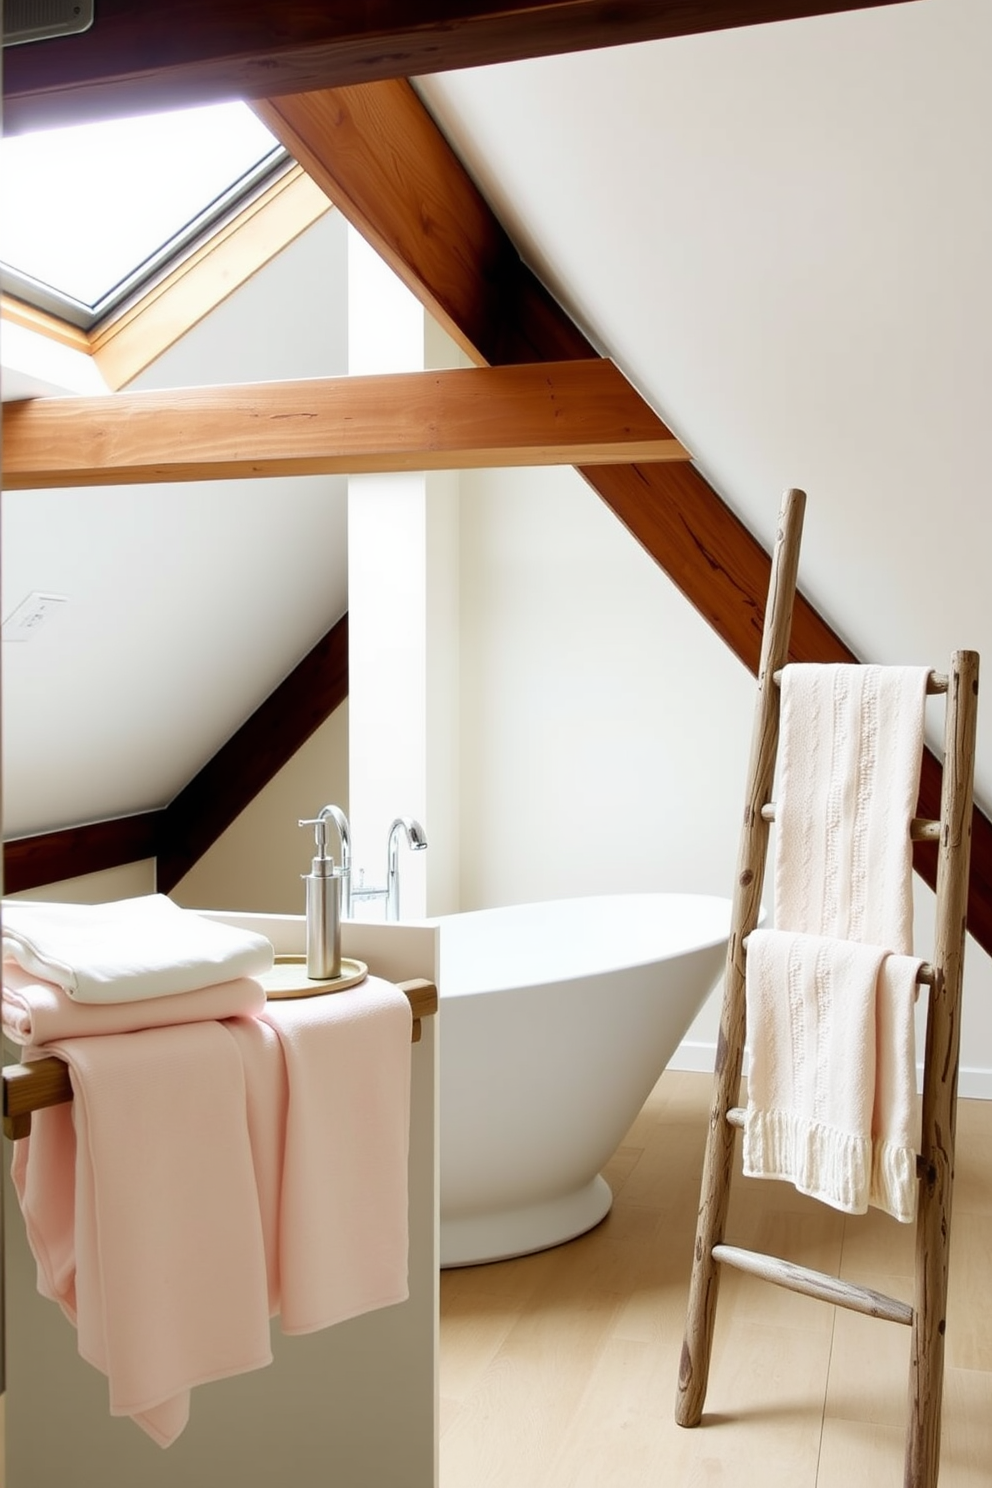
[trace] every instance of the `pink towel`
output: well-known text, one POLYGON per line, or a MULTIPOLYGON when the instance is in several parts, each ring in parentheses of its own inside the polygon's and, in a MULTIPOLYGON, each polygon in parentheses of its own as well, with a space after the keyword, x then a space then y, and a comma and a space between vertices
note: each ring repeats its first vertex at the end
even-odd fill
POLYGON ((322 997, 270 1002, 261 1020, 234 1019, 226 1026, 239 1045, 247 1075, 249 1111, 263 1230, 267 1237, 270 1291, 277 1291, 283 1333, 308 1333, 408 1297, 408 1167, 412 1015, 408 999, 393 985, 371 976, 356 987, 322 997), (275 1091, 285 1078, 284 1142, 274 1139, 281 1124, 275 1091), (276 1054, 281 1048, 284 1074, 276 1054))
POLYGON ((43 1295, 58 1301, 77 1328, 80 1354, 109 1377, 111 1413, 129 1415, 165 1447, 185 1428, 192 1386, 270 1363, 269 1317, 280 1311, 284 1333, 307 1333, 407 1298, 411 1009, 396 986, 370 977, 357 987, 325 996, 271 1004, 258 1016, 52 1041, 44 1047, 69 1063, 75 1102, 35 1113, 30 1137, 15 1144, 13 1172, 43 1295))
POLYGON ((67 1060, 75 1102, 35 1113, 30 1136, 14 1145, 13 1176, 44 1295, 58 1302, 77 1328, 79 1353, 108 1376, 111 1414, 132 1416, 160 1445, 167 1446, 186 1425, 192 1386, 261 1367, 271 1361, 265 1263, 254 1170, 245 1121, 244 1071, 236 1046, 221 1023, 201 1023, 52 1043, 46 1051, 67 1060))
POLYGON ((265 1008, 265 992, 257 979, 240 978, 193 991, 127 1003, 81 1004, 52 982, 44 981, 8 959, 3 964, 2 1027, 5 1034, 18 1045, 43 1046, 54 1040, 104 1034, 129 1033, 142 1029, 210 1020, 219 1020, 238 1015, 255 1016, 265 1008))

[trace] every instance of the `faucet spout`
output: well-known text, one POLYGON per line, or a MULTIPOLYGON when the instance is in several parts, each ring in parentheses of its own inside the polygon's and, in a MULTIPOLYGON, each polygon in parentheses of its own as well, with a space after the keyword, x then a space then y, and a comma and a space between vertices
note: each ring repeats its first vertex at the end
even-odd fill
POLYGON ((333 821, 338 831, 341 850, 341 919, 350 919, 352 908, 351 857, 351 842, 350 829, 347 817, 341 808, 335 805, 325 805, 318 814, 318 821, 325 822, 329 819, 333 821))
POLYGON ((399 909, 400 899, 399 870, 399 835, 401 831, 405 835, 408 847, 414 851, 424 851, 428 845, 426 835, 421 824, 411 817, 397 817, 391 825, 388 836, 386 916, 387 921, 398 921, 400 916, 399 909))

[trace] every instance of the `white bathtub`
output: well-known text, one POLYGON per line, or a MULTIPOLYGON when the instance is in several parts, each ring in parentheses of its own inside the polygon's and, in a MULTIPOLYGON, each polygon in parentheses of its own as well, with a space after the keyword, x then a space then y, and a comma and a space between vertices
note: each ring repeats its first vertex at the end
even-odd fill
POLYGON ((528 1253, 571 1239, 599 1222, 609 1210, 613 1194, 598 1172, 616 1149, 723 969, 731 901, 717 897, 675 894, 629 894, 562 900, 459 914, 440 919, 440 1182, 442 1267, 472 1264, 528 1253))

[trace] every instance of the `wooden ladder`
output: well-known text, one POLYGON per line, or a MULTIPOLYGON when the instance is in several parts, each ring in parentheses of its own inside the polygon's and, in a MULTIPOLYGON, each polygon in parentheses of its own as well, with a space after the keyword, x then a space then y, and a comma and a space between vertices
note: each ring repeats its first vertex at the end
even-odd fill
POLYGON ((913 840, 936 839, 939 849, 933 958, 920 975, 929 988, 915 1246, 915 1299, 912 1306, 864 1287, 778 1259, 726 1245, 725 1232, 737 1130, 745 1121, 739 1104, 745 1039, 745 941, 759 919, 770 823, 775 813, 770 801, 779 733, 779 688, 776 675, 787 662, 805 499, 803 491, 791 490, 784 499, 775 544, 758 677, 758 687, 727 959, 725 988, 676 1406, 676 1421, 685 1428, 700 1424, 707 1386, 721 1265, 729 1265, 796 1291, 882 1319, 904 1323, 912 1329, 905 1488, 935 1488, 938 1476, 961 999, 971 828, 979 656, 972 651, 955 652, 947 677, 931 673, 928 692, 946 692, 945 743, 940 821, 913 821, 913 840))

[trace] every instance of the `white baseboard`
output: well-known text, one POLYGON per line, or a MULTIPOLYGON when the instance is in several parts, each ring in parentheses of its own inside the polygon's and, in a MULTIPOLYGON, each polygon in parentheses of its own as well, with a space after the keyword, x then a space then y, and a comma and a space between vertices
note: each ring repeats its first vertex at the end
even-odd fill
MULTIPOLYGON (((677 1049, 668 1067, 675 1070, 706 1073, 712 1073, 715 1066, 716 1044, 710 1042, 694 1040, 684 1040, 677 1049)), ((979 1067, 963 1066, 959 1070, 958 1093, 960 1098, 971 1099, 992 1100, 992 1069, 979 1067)), ((922 1064, 918 1068, 918 1089, 922 1081, 922 1064)))
POLYGON ((715 1067, 716 1045, 713 1043, 688 1039, 681 1042, 667 1067, 674 1070, 712 1074, 715 1067))

